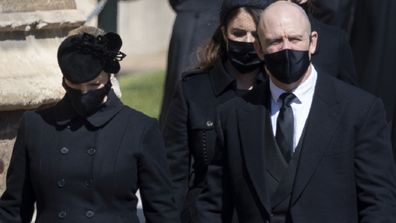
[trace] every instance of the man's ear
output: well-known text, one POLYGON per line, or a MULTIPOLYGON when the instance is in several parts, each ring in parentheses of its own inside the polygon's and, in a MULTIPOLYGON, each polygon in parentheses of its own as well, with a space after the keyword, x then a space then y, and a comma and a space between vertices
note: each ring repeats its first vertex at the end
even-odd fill
POLYGON ((317 44, 318 38, 318 33, 316 31, 312 31, 310 36, 310 40, 309 51, 311 55, 315 53, 316 51, 317 44))
POLYGON ((256 37, 255 43, 254 41, 254 46, 257 54, 260 59, 263 60, 264 60, 264 53, 260 42, 256 37))

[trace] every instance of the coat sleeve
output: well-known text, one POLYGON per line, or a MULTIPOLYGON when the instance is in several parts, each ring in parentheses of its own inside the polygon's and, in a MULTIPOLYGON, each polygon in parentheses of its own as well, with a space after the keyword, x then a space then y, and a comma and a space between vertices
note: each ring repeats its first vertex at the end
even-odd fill
POLYGON ((26 120, 24 115, 21 121, 13 151, 7 174, 6 185, 6 190, 1 197, 0 202, 0 222, 15 223, 30 223, 33 215, 35 198, 31 183, 29 167, 29 160, 26 143, 27 139, 27 135, 26 120))
POLYGON ((347 40, 345 32, 339 29, 339 33, 338 37, 339 41, 338 56, 339 62, 338 60, 339 67, 338 76, 339 74, 338 79, 345 81, 347 83, 351 84, 355 86, 358 86, 358 80, 356 72, 355 67, 352 51, 352 50, 347 40))
POLYGON ((181 212, 188 188, 188 184, 190 169, 190 152, 188 140, 188 110, 182 88, 182 84, 180 81, 169 109, 162 133, 164 138, 167 152, 167 156, 170 167, 172 180, 174 184, 174 189, 176 196, 176 203, 179 210, 181 212))
POLYGON ((208 170, 206 182, 206 186, 203 191, 199 196, 197 203, 197 223, 228 223, 233 222, 232 219, 234 206, 231 191, 229 173, 227 166, 226 152, 223 133, 221 123, 219 118, 217 118, 216 125, 217 140, 216 141, 216 154, 212 161, 208 167, 208 170))
POLYGON ((174 194, 172 191, 172 183, 170 177, 169 169, 166 158, 166 153, 161 135, 157 125, 154 120, 151 125, 147 127, 142 139, 142 149, 139 161, 138 170, 139 186, 146 222, 151 223, 179 223, 179 218, 174 199, 174 194))
POLYGON ((390 140, 389 126, 386 121, 384 109, 381 101, 377 98, 372 104, 367 113, 363 123, 358 130, 357 135, 357 139, 355 149, 355 159, 354 163, 355 167, 356 184, 360 223, 369 223, 394 222, 396 218, 396 177, 395 164, 392 158, 392 152, 390 140))

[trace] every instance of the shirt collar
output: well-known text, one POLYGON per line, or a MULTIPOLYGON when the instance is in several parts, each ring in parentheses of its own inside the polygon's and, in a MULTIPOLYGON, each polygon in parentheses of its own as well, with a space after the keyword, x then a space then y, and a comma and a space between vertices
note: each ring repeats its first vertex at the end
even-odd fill
MULTIPOLYGON (((315 88, 317 77, 317 72, 313 65, 311 63, 311 73, 308 78, 297 87, 291 92, 296 96, 296 100, 300 103, 303 103, 307 97, 308 96, 312 93, 312 95, 315 88)), ((272 99, 273 101, 278 102, 280 95, 284 93, 285 91, 274 84, 270 78, 270 88, 272 99)))

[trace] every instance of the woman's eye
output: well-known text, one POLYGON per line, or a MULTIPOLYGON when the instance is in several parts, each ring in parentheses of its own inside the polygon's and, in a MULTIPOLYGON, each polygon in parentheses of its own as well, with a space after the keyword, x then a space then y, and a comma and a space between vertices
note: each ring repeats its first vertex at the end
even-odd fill
POLYGON ((248 33, 246 31, 238 30, 239 31, 234 31, 232 34, 237 37, 242 37, 246 35, 248 33))

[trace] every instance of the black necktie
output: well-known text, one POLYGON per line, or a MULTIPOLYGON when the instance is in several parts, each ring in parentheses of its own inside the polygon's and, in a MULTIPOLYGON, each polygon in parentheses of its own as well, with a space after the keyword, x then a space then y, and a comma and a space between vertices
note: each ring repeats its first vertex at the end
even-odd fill
POLYGON ((279 147, 286 161, 289 162, 291 158, 293 151, 293 142, 294 126, 294 122, 293 111, 290 105, 295 97, 295 95, 291 93, 284 93, 279 97, 282 103, 277 120, 276 140, 279 147))

